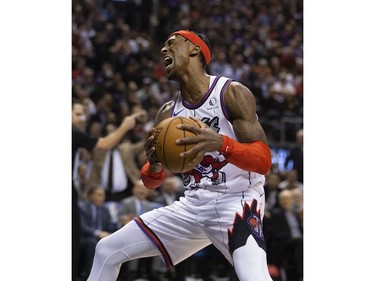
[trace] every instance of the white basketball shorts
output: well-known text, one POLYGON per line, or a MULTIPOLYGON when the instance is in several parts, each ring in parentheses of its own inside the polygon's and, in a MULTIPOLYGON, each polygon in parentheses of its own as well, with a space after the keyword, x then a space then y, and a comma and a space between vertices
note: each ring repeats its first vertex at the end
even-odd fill
POLYGON ((257 242, 252 244, 258 248, 251 252, 259 256, 259 247, 265 250, 265 245, 261 222, 264 214, 264 195, 263 186, 261 182, 244 191, 237 193, 229 193, 215 192, 202 189, 186 190, 184 197, 168 206, 159 208, 134 218, 135 222, 152 241, 159 250, 167 267, 175 265, 212 243, 229 261, 233 265, 232 253, 238 248, 246 244, 248 238, 251 234, 257 242))

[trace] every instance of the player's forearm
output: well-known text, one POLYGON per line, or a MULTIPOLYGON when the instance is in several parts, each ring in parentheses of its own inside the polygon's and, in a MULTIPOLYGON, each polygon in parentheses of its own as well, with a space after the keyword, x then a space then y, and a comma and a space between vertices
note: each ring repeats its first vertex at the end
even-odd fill
POLYGON ((240 143, 228 137, 223 135, 223 140, 221 150, 220 152, 225 156, 227 161, 232 164, 244 170, 252 172, 256 172, 260 174, 265 175, 269 170, 271 166, 271 155, 269 147, 261 141, 257 141, 249 143, 240 143))

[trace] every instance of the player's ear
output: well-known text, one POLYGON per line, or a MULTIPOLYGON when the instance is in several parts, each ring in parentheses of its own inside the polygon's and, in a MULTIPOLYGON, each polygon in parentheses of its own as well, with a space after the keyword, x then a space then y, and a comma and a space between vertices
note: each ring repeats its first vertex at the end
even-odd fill
POLYGON ((201 50, 200 46, 196 45, 193 45, 193 48, 190 53, 190 56, 195 56, 200 54, 201 50))

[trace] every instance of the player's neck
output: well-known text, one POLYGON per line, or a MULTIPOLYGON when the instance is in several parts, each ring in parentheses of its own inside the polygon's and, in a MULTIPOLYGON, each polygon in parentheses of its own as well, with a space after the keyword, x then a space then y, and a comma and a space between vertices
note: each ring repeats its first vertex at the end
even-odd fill
POLYGON ((183 99, 187 102, 191 104, 195 104, 198 103, 207 91, 209 87, 210 80, 210 76, 206 73, 201 73, 203 74, 195 75, 197 74, 190 75, 186 75, 180 82, 180 88, 183 99))

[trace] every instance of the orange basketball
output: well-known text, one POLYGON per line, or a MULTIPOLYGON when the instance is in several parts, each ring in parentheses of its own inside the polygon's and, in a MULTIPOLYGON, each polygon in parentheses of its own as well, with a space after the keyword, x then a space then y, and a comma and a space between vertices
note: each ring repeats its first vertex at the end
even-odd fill
POLYGON ((183 124, 187 124, 199 127, 201 126, 198 123, 186 117, 177 116, 175 117, 170 117, 164 120, 157 125, 155 129, 154 134, 155 139, 154 142, 156 158, 163 164, 164 168, 168 169, 174 173, 179 173, 188 171, 194 168, 199 162, 193 165, 188 165, 188 163, 194 159, 195 155, 185 158, 180 158, 180 153, 190 150, 196 144, 181 144, 179 145, 174 142, 178 139, 184 138, 197 135, 189 131, 178 129, 176 125, 183 124))

